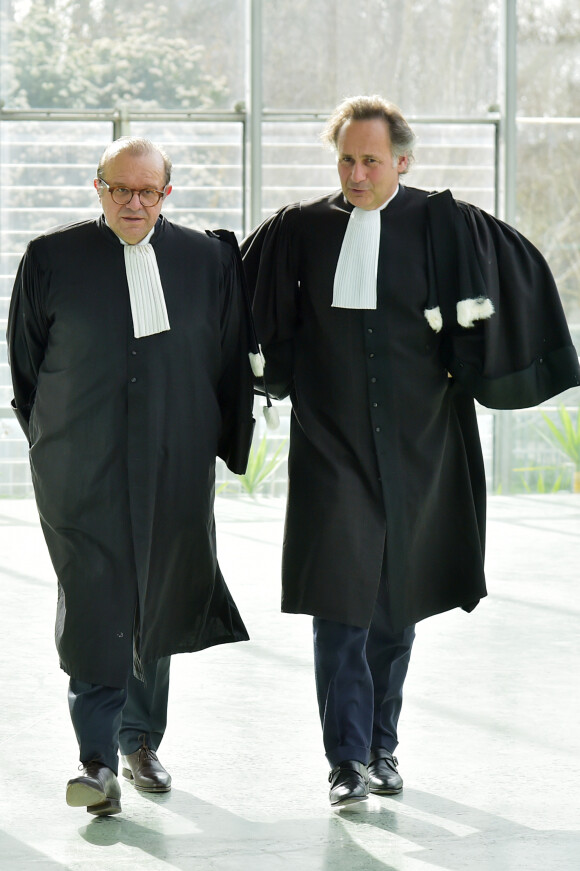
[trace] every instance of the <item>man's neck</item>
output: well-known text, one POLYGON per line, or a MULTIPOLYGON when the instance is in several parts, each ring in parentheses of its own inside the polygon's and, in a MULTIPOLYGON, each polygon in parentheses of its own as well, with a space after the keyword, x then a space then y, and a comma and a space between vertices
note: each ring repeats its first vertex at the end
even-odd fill
POLYGON ((103 218, 107 227, 114 233, 119 240, 122 245, 140 245, 147 244, 151 238, 155 231, 156 224, 141 240, 134 243, 127 242, 120 237, 110 226, 107 220, 105 215, 103 213, 103 218))
POLYGON ((378 207, 377 206, 378 210, 382 210, 395 198, 399 191, 400 186, 398 183, 396 188, 394 192, 387 198, 383 204, 378 207))

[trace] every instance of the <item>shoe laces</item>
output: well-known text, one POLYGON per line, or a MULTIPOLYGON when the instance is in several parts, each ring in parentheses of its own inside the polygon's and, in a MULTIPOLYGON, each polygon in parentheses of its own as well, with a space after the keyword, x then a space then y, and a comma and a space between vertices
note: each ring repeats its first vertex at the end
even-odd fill
POLYGON ((139 749, 139 754, 138 758, 141 763, 145 759, 152 759, 157 761, 157 756, 155 752, 147 745, 144 733, 138 737, 142 741, 142 745, 139 749))
POLYGON ((143 745, 139 751, 139 761, 143 761, 144 759, 148 759, 157 760, 157 756, 155 752, 150 748, 146 745, 143 745))

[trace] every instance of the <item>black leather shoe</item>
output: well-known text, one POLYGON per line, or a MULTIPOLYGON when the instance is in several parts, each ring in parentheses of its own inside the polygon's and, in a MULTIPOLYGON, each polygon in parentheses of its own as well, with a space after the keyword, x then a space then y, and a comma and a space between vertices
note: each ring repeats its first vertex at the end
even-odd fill
POLYGON ((68 805, 74 807, 86 807, 87 812, 98 816, 115 814, 121 812, 121 805, 120 801, 121 793, 120 786, 116 776, 113 771, 103 764, 97 761, 82 763, 83 775, 68 781, 66 792, 66 800, 68 805))
POLYGON ((329 794, 330 802, 333 807, 343 806, 367 799, 369 794, 369 781, 366 766, 357 761, 349 760, 341 763, 330 771, 329 780, 331 785, 329 794))
POLYGON ((371 754, 371 760, 368 765, 369 783, 370 792, 374 794, 381 794, 386 795, 400 793, 403 787, 403 781, 397 770, 398 760, 389 752, 385 750, 380 750, 371 754))
POLYGON ((122 775, 133 784, 136 789, 147 792, 168 792, 171 788, 171 777, 159 761, 156 753, 144 744, 138 750, 131 754, 122 756, 122 775))

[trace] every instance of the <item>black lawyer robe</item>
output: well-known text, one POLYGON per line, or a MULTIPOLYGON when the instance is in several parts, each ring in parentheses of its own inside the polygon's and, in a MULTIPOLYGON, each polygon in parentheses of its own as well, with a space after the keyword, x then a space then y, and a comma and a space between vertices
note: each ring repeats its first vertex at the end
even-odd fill
POLYGON ((13 406, 29 440, 32 477, 42 526, 58 580, 56 642, 62 668, 73 677, 99 685, 124 686, 132 666, 138 675, 141 664, 171 654, 249 638, 221 574, 217 560, 213 509, 216 454, 222 457, 234 472, 244 472, 251 437, 253 393, 248 356, 248 309, 242 293, 238 263, 230 244, 159 218, 152 238, 167 305, 170 331, 134 339, 122 244, 100 217, 52 231, 30 242, 17 274, 9 314, 8 343, 15 397, 13 406))
MULTIPOLYGON (((288 498, 282 568, 282 609, 364 627, 370 624, 385 555, 390 617, 397 628, 458 606, 470 611, 486 593, 484 570, 485 522, 485 477, 473 398, 447 371, 472 372, 497 356, 487 339, 489 328, 481 322, 469 329, 458 326, 454 305, 468 282, 468 296, 480 293, 479 276, 489 277, 491 259, 476 263, 477 253, 464 252, 456 235, 477 209, 445 203, 452 216, 447 228, 440 226, 439 202, 422 191, 404 187, 382 212, 376 311, 332 308, 334 272, 351 209, 341 193, 286 207, 264 222, 241 246, 254 304, 256 326, 266 357, 267 382, 274 396, 290 394, 292 403, 288 498), (435 302, 443 311, 443 328, 435 333, 423 313, 435 302)), ((548 289, 542 315, 553 322, 550 351, 566 348, 558 374, 536 391, 535 402, 579 382, 577 363, 555 289, 548 289)), ((521 266, 511 293, 540 293, 521 266)), ((504 352, 499 377, 513 376, 512 353, 504 352)), ((472 237, 474 250, 490 240, 481 230, 472 237)), ((497 287, 489 287, 497 302, 497 287)))

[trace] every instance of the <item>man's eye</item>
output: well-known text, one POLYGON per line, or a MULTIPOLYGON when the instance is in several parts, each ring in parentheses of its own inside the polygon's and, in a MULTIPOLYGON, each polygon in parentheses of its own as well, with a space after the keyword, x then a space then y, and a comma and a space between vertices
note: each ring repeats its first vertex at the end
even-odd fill
POLYGON ((124 187, 119 187, 115 188, 115 190, 122 195, 127 195, 125 194, 130 193, 130 189, 128 189, 124 187))
POLYGON ((140 192, 140 193, 146 196, 151 196, 156 194, 157 192, 153 189, 145 189, 141 191, 140 192))

